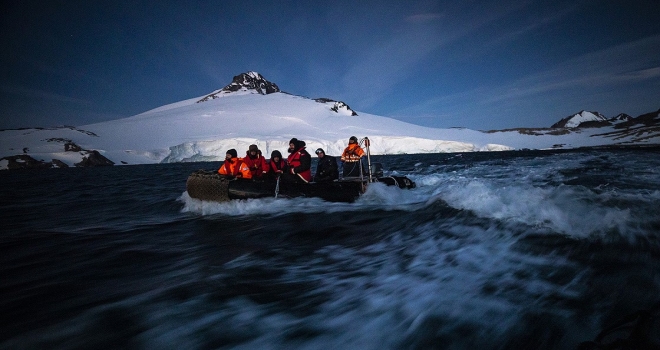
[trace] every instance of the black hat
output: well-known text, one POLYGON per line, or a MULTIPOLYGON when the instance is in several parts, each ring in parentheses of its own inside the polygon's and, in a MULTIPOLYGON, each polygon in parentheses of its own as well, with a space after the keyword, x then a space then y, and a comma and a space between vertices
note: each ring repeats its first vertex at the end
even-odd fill
POLYGON ((253 144, 249 146, 249 151, 253 151, 257 152, 259 151, 257 145, 253 144))
POLYGON ((301 140, 299 140, 296 138, 292 138, 289 142, 289 144, 293 144, 295 149, 297 150, 298 149, 306 146, 306 145, 305 141, 301 140))
POLYGON ((236 158, 237 156, 237 151, 234 149, 229 149, 226 153, 227 154, 229 154, 233 157, 231 158, 236 158))
POLYGON ((282 159, 282 155, 280 151, 277 150, 273 150, 275 151, 272 151, 271 155, 271 159, 272 159, 276 157, 280 158, 281 159, 282 159))
POLYGON ((318 148, 315 152, 318 156, 319 153, 321 153, 325 154, 325 152, 322 148, 318 148))
POLYGON ((356 136, 351 136, 349 139, 349 144, 351 140, 352 141, 353 141, 357 143, 358 140, 356 136))

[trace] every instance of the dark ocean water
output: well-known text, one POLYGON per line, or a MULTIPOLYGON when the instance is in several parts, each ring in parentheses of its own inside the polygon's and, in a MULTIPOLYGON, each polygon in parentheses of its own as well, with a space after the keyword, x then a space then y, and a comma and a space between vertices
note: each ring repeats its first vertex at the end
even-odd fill
MULTIPOLYGON (((218 348, 267 349, 572 349, 612 325, 629 325, 603 342, 631 336, 639 309, 658 318, 660 309, 660 149, 588 150, 565 152, 506 152, 372 157, 383 164, 387 174, 405 175, 417 182, 417 188, 407 191, 374 184, 355 204, 329 203, 316 199, 273 199, 212 203, 190 199, 185 192, 186 177, 197 169, 217 169, 219 163, 173 164, 1 172, 0 297, 0 349, 214 349, 218 348)), ((660 343, 659 323, 653 317, 638 338, 660 343)))

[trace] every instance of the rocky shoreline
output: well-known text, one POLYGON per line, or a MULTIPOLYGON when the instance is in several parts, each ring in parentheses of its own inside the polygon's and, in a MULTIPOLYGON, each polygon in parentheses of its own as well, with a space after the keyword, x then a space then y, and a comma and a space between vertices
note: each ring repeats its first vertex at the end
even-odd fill
MULTIPOLYGON (((62 168, 69 168, 68 164, 58 159, 53 159, 50 161, 42 160, 38 160, 27 154, 30 150, 24 147, 22 154, 0 158, 0 162, 7 161, 6 170, 27 169, 39 169, 62 168)), ((116 164, 104 156, 96 150, 85 150, 70 140, 60 139, 47 141, 64 142, 64 152, 74 152, 79 153, 83 156, 81 161, 73 164, 76 167, 88 167, 111 166, 116 164)))

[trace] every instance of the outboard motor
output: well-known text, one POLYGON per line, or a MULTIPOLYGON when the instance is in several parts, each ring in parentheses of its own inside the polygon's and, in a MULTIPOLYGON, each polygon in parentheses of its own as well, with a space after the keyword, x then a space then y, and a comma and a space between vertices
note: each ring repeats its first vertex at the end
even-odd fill
POLYGON ((383 177, 384 173, 383 172, 383 168, 382 163, 381 163, 373 162, 375 163, 371 163, 371 169, 370 169, 372 176, 377 177, 375 178, 382 177, 383 177))
POLYGON ((387 177, 381 177, 377 178, 377 181, 385 184, 389 186, 397 186, 402 189, 411 189, 416 187, 416 183, 410 179, 404 176, 389 176, 387 177))

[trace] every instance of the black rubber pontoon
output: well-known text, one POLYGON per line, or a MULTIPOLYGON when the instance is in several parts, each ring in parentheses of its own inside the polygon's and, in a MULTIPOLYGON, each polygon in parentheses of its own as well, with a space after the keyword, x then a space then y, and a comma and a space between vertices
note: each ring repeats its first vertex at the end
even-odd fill
MULTIPOLYGON (((277 181, 263 181, 247 179, 230 179, 215 172, 200 170, 189 176, 186 185, 189 196, 199 200, 223 202, 235 199, 247 199, 277 197, 285 198, 306 197, 315 197, 334 202, 354 202, 364 191, 369 183, 356 179, 319 183, 291 183, 280 181, 278 186, 277 181)), ((390 176, 377 178, 374 182, 381 182, 389 186, 396 186, 403 189, 415 187, 415 183, 406 177, 390 176)))

